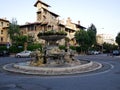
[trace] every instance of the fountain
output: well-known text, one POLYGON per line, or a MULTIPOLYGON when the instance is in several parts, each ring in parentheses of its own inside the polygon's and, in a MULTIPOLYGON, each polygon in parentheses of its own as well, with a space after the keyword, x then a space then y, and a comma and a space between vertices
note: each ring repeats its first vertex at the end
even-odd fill
MULTIPOLYGON (((67 50, 67 52, 64 51, 59 49, 59 48, 56 43, 57 41, 62 39, 66 37, 67 34, 63 31, 56 32, 54 30, 50 31, 47 31, 43 33, 42 32, 38 34, 38 36, 41 40, 42 39, 46 41, 46 44, 43 49, 43 53, 41 53, 38 51, 35 52, 36 61, 35 59, 31 64, 31 65, 35 65, 40 66, 44 64, 45 66, 45 64, 50 65, 57 65, 62 64, 69 63, 73 61, 73 60, 72 56, 70 59, 70 54, 72 54, 68 51, 70 50, 67 50)), ((74 60, 74 62, 76 62, 80 63, 80 61, 78 60, 74 60)), ((69 46, 66 46, 67 48, 65 49, 70 49, 67 47, 69 46)))
POLYGON ((27 74, 44 75, 66 75, 71 74, 82 73, 91 71, 96 70, 102 67, 102 65, 100 63, 96 62, 81 60, 76 59, 74 56, 75 55, 71 53, 69 49, 69 47, 66 43, 66 49, 68 50, 61 50, 59 49, 57 44, 56 43, 57 41, 65 38, 66 37, 66 33, 63 31, 55 32, 53 29, 52 31, 40 32, 38 35, 39 38, 45 40, 46 42, 46 44, 44 46, 42 51, 37 50, 31 55, 35 57, 34 60, 28 62, 14 63, 5 65, 3 68, 8 71, 22 73, 27 74))

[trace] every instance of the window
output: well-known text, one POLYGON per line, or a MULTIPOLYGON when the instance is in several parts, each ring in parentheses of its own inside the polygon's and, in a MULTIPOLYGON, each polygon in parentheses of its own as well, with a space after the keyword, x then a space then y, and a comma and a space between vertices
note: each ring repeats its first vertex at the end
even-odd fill
POLYGON ((9 24, 6 25, 9 26, 9 24))
POLYGON ((1 22, 1 26, 3 27, 3 22, 1 22))
POLYGON ((3 30, 1 30, 1 34, 3 34, 3 30))
POLYGON ((33 31, 34 30, 34 26, 32 25, 30 30, 33 31))
POLYGON ((3 42, 3 37, 1 37, 1 42, 3 42))

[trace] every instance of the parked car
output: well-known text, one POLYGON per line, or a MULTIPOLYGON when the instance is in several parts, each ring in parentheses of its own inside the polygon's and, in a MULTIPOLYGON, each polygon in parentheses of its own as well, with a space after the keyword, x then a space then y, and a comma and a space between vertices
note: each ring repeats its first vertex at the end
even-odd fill
POLYGON ((101 53, 98 51, 88 51, 88 53, 86 54, 91 55, 97 55, 101 53))
POLYGON ((118 50, 113 50, 112 54, 116 56, 120 55, 120 51, 118 50))
POLYGON ((92 54, 97 55, 100 53, 98 51, 93 51, 95 52, 92 54))
POLYGON ((93 55, 93 51, 88 51, 87 54, 89 55, 93 55))
POLYGON ((1 50, 3 51, 0 51, 0 56, 9 56, 10 55, 9 51, 5 50, 1 50))
POLYGON ((29 51, 23 51, 21 52, 16 54, 15 56, 19 58, 22 57, 31 57, 31 53, 33 52, 29 51))

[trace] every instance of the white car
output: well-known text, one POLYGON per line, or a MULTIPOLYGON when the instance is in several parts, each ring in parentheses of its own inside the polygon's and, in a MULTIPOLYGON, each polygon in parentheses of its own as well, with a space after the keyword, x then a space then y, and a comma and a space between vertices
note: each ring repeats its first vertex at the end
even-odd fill
POLYGON ((29 51, 23 51, 21 52, 16 54, 16 57, 31 57, 31 53, 33 52, 29 51))
POLYGON ((97 51, 92 52, 95 54, 93 55, 98 55, 100 53, 97 51))

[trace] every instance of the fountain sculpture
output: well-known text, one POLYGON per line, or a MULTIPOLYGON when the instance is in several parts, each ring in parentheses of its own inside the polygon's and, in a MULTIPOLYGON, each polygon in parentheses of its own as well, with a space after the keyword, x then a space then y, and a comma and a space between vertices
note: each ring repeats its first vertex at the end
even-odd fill
POLYGON ((35 55, 36 59, 31 62, 31 65, 39 66, 43 65, 42 66, 46 64, 49 65, 47 64, 51 65, 53 64, 55 65, 69 63, 76 62, 80 63, 80 61, 78 60, 74 60, 73 62, 73 58, 69 56, 74 56, 69 52, 69 48, 70 47, 66 46, 67 52, 63 51, 65 50, 60 50, 56 43, 57 41, 65 38, 67 34, 63 31, 56 32, 53 30, 51 31, 47 31, 43 33, 44 32, 40 32, 38 35, 39 38, 45 40, 46 42, 46 44, 43 49, 43 53, 42 53, 39 51, 35 51, 35 55))
POLYGON ((56 32, 53 29, 52 31, 42 32, 39 33, 38 36, 41 40, 42 39, 46 41, 46 44, 44 46, 42 51, 37 50, 31 55, 35 56, 34 60, 25 62, 17 63, 8 64, 2 67, 6 70, 12 72, 22 73, 26 74, 41 75, 62 75, 75 74, 88 72, 96 70, 101 68, 103 66, 100 63, 91 61, 83 60, 79 60, 75 58, 74 59, 74 54, 71 55, 71 53, 69 49, 69 45, 68 47, 66 43, 66 49, 68 50, 60 50, 57 45, 56 43, 57 41, 65 38, 66 37, 66 33, 62 31, 56 32))

